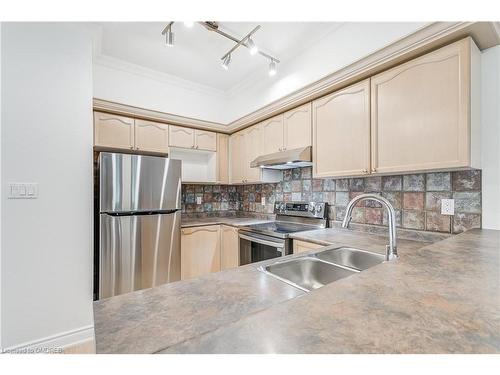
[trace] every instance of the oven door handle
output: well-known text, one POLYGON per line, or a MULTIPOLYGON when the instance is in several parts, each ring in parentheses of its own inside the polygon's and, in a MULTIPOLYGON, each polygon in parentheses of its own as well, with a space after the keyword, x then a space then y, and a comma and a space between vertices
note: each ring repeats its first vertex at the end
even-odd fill
POLYGON ((284 252, 283 251, 285 244, 283 243, 268 241, 260 238, 244 235, 240 233, 239 236, 242 239, 261 244, 273 247, 276 247, 280 252, 284 252))

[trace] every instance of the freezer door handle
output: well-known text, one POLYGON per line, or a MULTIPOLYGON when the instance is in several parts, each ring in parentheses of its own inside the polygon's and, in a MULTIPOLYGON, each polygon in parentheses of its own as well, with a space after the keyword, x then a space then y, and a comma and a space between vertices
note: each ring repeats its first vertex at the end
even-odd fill
POLYGON ((103 214, 110 216, 116 217, 125 216, 136 216, 155 215, 172 214, 179 211, 179 209, 173 209, 171 210, 162 210, 140 211, 133 211, 111 212, 103 212, 103 214))

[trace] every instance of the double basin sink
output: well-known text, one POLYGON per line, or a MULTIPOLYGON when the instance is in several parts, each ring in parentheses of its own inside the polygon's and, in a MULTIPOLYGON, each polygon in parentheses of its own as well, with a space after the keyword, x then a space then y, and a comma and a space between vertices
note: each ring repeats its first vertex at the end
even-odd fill
POLYGON ((276 278, 288 284, 307 292, 321 287, 325 285, 360 272, 383 262, 386 258, 382 255, 349 247, 339 247, 333 249, 325 250, 314 254, 298 257, 283 261, 278 261, 268 265, 259 267, 259 270, 276 278))

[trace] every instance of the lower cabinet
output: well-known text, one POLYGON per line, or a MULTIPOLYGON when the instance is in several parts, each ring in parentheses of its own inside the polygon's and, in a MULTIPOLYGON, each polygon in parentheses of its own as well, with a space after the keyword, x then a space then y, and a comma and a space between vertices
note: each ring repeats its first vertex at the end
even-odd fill
POLYGON ((189 228, 182 228, 181 233, 181 280, 184 280, 201 276, 220 271, 221 267, 220 225, 212 225, 210 226, 205 226, 189 228))
POLYGON ((239 267, 239 245, 238 228, 226 225, 209 225, 200 227, 184 228, 181 231, 181 280, 184 280, 198 277, 222 270, 239 267))
POLYGON ((296 254, 303 252, 304 252, 317 249, 324 247, 323 245, 318 244, 310 242, 298 240, 293 240, 293 253, 296 254))
POLYGON ((230 226, 225 225, 221 225, 221 270, 238 267, 239 265, 239 243, 238 228, 230 226))

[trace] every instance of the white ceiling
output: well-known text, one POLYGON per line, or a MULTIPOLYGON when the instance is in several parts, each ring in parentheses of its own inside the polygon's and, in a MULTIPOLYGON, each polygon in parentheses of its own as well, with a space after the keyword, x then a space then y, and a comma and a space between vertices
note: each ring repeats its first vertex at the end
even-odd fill
MULTIPOLYGON (((181 22, 174 23, 175 47, 167 47, 161 32, 167 23, 135 22, 109 22, 98 24, 100 29, 99 54, 177 77, 218 90, 227 91, 236 86, 249 77, 260 77, 267 80, 271 79, 267 73, 269 61, 260 55, 251 56, 246 48, 241 47, 233 54, 230 69, 226 71, 220 66, 221 58, 235 43, 195 23, 192 28, 188 28, 181 22)), ((343 23, 333 22, 276 22, 270 23, 220 22, 218 28, 240 38, 244 36, 258 24, 262 26, 254 35, 253 40, 263 51, 281 60, 281 67, 313 44, 340 27, 343 23)))

